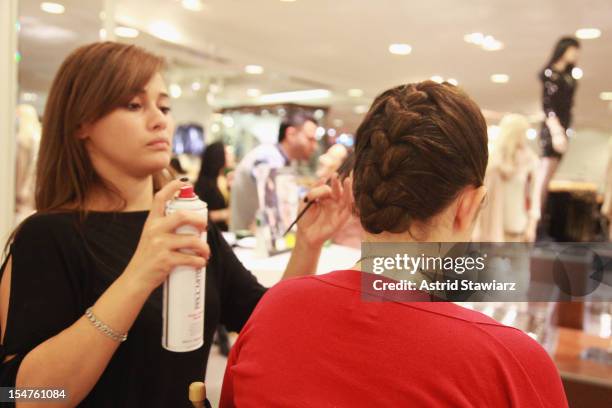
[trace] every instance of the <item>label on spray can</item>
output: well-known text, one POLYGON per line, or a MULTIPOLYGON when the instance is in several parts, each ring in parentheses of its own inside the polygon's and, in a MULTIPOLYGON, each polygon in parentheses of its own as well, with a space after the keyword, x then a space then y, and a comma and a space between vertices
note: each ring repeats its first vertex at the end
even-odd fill
MULTIPOLYGON (((205 276, 205 268, 200 269, 189 266, 178 266, 169 274, 163 285, 163 313, 162 346, 169 351, 180 352, 194 351, 203 345, 204 331, 205 276)), ((181 189, 178 197, 167 203, 165 214, 169 215, 177 211, 184 211, 195 212, 205 220, 207 219, 207 205, 194 194, 192 186, 186 186, 181 189)), ((206 231, 201 233, 194 227, 187 224, 176 229, 176 234, 200 235, 202 240, 206 242, 206 231)), ((190 253, 191 251, 183 249, 183 252, 190 253)))

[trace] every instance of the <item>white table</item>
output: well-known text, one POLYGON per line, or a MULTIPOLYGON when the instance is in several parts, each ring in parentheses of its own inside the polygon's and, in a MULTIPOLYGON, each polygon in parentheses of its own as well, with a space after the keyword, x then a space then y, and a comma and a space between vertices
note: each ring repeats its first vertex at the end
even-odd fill
MULTIPOLYGON (((257 257, 253 249, 247 249, 236 247, 233 251, 239 259, 257 278, 260 283, 266 287, 270 287, 280 281, 290 258, 290 252, 288 252, 265 258, 257 257)), ((324 247, 317 267, 317 274, 324 274, 336 270, 347 269, 354 265, 361 256, 361 250, 333 244, 331 246, 324 247)))

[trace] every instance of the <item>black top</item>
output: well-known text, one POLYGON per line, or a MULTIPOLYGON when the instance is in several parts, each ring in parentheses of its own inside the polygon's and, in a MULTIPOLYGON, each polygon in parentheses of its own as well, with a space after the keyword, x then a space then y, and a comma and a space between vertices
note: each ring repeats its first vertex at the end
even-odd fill
POLYGON ((543 84, 543 94, 542 98, 543 104, 543 109, 546 116, 556 115, 559 119, 561 125, 566 129, 571 125, 571 110, 573 103, 573 99, 575 91, 578 82, 573 78, 570 72, 558 72, 551 68, 546 68, 542 73, 540 78, 543 84))
MULTIPOLYGON (((207 203, 208 211, 220 210, 228 208, 228 204, 218 186, 216 178, 203 177, 200 178, 195 186, 195 192, 201 200, 207 203)), ((228 224, 224 221, 218 221, 214 224, 222 231, 228 231, 228 224)))
MULTIPOLYGON (((78 320, 124 270, 136 249, 148 211, 117 213, 91 212, 79 228, 77 213, 40 214, 32 216, 23 223, 11 247, 12 269, 10 301, 4 346, 0 346, 0 362, 8 355, 17 354, 16 358, 0 366, 0 386, 14 386, 18 366, 25 355, 37 345, 55 335, 78 320)), ((211 252, 206 274, 205 328, 203 347, 193 352, 179 353, 166 351, 161 345, 162 321, 162 287, 156 289, 145 304, 129 333, 127 341, 121 344, 98 382, 81 406, 94 407, 189 407, 188 387, 191 382, 203 380, 215 327, 221 322, 231 331, 240 331, 265 290, 236 257, 213 223, 208 227, 208 242, 211 252)))

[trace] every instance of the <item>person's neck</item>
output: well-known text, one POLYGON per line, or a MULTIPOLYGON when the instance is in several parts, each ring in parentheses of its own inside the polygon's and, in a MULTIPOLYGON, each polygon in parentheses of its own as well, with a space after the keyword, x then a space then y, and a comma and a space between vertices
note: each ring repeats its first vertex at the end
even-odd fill
POLYGON ((94 188, 90 193, 90 197, 86 206, 88 210, 95 211, 119 211, 123 212, 142 211, 150 210, 153 199, 153 181, 151 175, 142 178, 124 177, 112 180, 112 185, 118 194, 114 194, 110 192, 105 188, 100 186, 94 188))
POLYGON ((568 63, 564 60, 562 59, 553 64, 554 71, 555 70, 559 72, 563 72, 566 70, 568 63))
POLYGON ((278 146, 281 151, 289 161, 291 161, 295 160, 295 158, 291 151, 291 150, 285 141, 278 143, 278 146))

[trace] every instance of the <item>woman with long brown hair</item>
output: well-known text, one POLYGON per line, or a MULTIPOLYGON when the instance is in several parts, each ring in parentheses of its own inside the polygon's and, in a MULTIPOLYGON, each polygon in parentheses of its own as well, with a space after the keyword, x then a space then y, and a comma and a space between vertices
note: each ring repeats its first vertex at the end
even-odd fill
MULTIPOLYGON (((60 388, 68 393, 66 404, 101 407, 188 407, 187 386, 204 376, 214 328, 220 323, 239 332, 265 290, 237 259, 215 226, 184 212, 164 217, 164 205, 185 183, 170 180, 169 166, 173 121, 170 113, 169 98, 162 75, 163 60, 138 47, 107 42, 82 46, 65 59, 54 80, 46 106, 37 171, 36 214, 23 222, 11 240, 8 255, 1 268, 0 309, 2 336, 0 377, 2 386, 60 388), (175 265, 207 266, 204 346, 192 352, 180 353, 168 352, 161 347, 162 297, 160 285, 175 265), (208 232, 207 244, 192 236, 179 236, 173 231, 186 223, 208 232), (178 249, 190 249, 192 254, 181 253, 178 249)), ((309 199, 318 201, 299 224, 297 244, 284 277, 313 273, 323 243, 349 214, 350 186, 335 179, 331 187, 321 186, 309 193, 309 199)))

